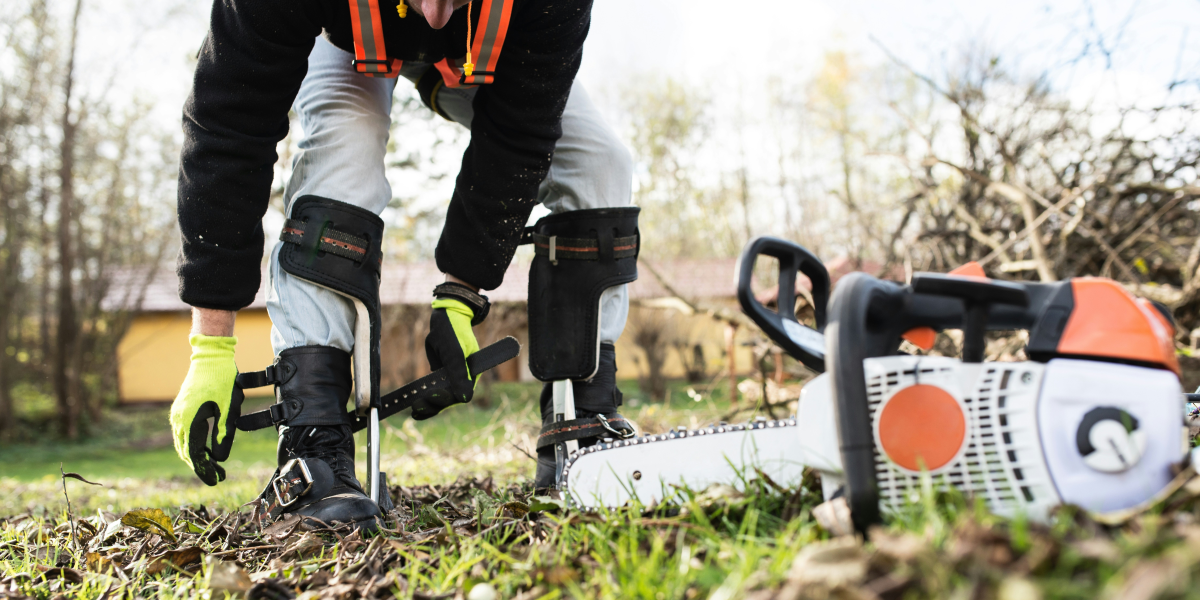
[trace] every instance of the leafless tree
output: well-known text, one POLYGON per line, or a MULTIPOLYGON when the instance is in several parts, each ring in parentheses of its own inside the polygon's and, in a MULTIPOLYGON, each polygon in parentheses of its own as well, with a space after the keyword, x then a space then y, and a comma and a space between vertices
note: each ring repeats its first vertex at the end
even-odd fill
POLYGON ((157 265, 171 245, 175 142, 147 125, 141 105, 119 109, 108 99, 109 88, 92 89, 80 83, 76 48, 86 4, 75 0, 65 26, 59 25, 49 0, 29 0, 13 7, 0 50, 0 60, 15 67, 0 71, 0 140, 5 152, 0 168, 0 214, 3 272, 0 277, 0 434, 12 431, 18 400, 13 391, 23 386, 30 393, 54 396, 58 429, 67 438, 79 437, 85 422, 97 423, 102 417, 102 404, 116 396, 116 345, 137 308, 147 278, 124 281, 117 294, 129 302, 106 304, 116 273, 125 267, 157 265))

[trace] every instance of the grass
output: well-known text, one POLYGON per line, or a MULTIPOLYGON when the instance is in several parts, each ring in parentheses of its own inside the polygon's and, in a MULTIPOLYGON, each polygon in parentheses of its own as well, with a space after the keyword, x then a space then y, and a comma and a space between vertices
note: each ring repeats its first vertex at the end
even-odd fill
MULTIPOLYGON (((1200 483, 1194 481, 1160 505, 1120 526, 1104 526, 1068 506, 1048 526, 994 517, 978 503, 955 494, 930 492, 872 532, 869 542, 855 537, 832 538, 811 516, 820 499, 819 480, 810 476, 799 489, 782 489, 757 479, 746 493, 723 487, 681 492, 675 504, 584 514, 568 510, 551 498, 535 497, 528 486, 534 464, 524 453, 536 432, 536 386, 495 386, 491 408, 459 407, 431 421, 388 423, 384 462, 398 506, 385 535, 367 540, 334 532, 305 533, 284 522, 260 530, 239 506, 254 496, 272 468, 272 437, 239 436, 235 457, 245 468, 220 486, 209 488, 175 466, 171 448, 120 449, 128 440, 97 438, 83 449, 48 445, 4 449, 0 495, 0 531, 0 597, 156 598, 223 597, 228 593, 267 598, 307 594, 307 599, 365 597, 436 598, 636 598, 650 600, 707 598, 764 600, 768 598, 1194 598, 1200 567, 1200 483), (165 509, 170 532, 120 525, 123 512, 144 507, 165 509), (66 468, 103 483, 103 488, 68 480, 75 520, 69 522, 57 474, 60 459, 66 468)), ((694 426, 714 420, 729 409, 719 397, 693 402, 679 384, 669 405, 626 406, 624 412, 651 433, 678 424, 694 426)))

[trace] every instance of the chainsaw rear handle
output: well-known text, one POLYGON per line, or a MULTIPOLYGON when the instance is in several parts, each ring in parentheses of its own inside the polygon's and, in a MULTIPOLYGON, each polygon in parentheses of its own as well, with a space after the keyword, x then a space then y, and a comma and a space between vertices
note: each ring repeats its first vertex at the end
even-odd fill
POLYGON ((790 355, 817 373, 825 372, 825 339, 823 333, 826 322, 826 313, 830 290, 830 279, 826 268, 816 256, 798 244, 775 237, 763 236, 753 240, 744 248, 740 258, 737 291, 739 302, 743 310, 770 338, 790 355), (779 261, 777 311, 771 311, 755 298, 752 288, 753 272, 759 255, 771 256, 779 261), (796 272, 804 273, 811 281, 816 325, 815 330, 800 323, 794 315, 796 272))

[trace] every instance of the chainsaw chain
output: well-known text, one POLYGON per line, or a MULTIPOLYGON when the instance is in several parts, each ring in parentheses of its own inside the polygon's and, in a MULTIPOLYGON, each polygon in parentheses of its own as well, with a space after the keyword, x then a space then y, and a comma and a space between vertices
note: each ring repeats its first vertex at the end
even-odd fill
POLYGON ((686 438, 742 432, 762 429, 797 426, 797 420, 794 416, 786 419, 772 420, 763 419, 745 423, 733 424, 718 424, 695 430, 675 430, 665 433, 599 443, 574 451, 567 457, 562 474, 563 486, 560 492, 571 507, 578 509, 569 490, 569 476, 572 465, 580 458, 585 455, 623 447, 641 445, 686 438))

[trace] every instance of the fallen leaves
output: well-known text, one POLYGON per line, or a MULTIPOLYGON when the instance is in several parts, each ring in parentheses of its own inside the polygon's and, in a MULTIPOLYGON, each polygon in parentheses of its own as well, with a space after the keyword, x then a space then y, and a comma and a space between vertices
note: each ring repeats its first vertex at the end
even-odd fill
POLYGON ((222 592, 232 595, 240 595, 248 591, 253 585, 249 575, 241 566, 234 562, 227 562, 211 556, 205 559, 205 569, 207 573, 206 588, 215 592, 222 592))
POLYGON ((844 496, 821 503, 813 509, 812 514, 818 525, 835 537, 845 536, 853 534, 854 528, 848 504, 844 496))
POLYGON ((121 518, 121 523, 149 533, 157 534, 178 543, 175 533, 173 532, 171 519, 161 509, 153 508, 131 510, 121 518))
POLYGON ((791 580, 802 586, 817 585, 833 588, 861 582, 867 573, 868 555, 859 540, 852 538, 838 538, 832 540, 810 544, 804 548, 794 561, 790 573, 791 580))
POLYGON ((200 561, 204 554, 200 548, 190 546, 174 550, 170 550, 151 558, 146 568, 147 573, 153 575, 161 573, 170 568, 181 570, 188 566, 200 561))
POLYGON ((82 583, 84 579, 83 574, 77 570, 71 568, 61 567, 50 568, 39 566, 38 567, 42 577, 48 580, 55 579, 63 579, 72 583, 82 583))

